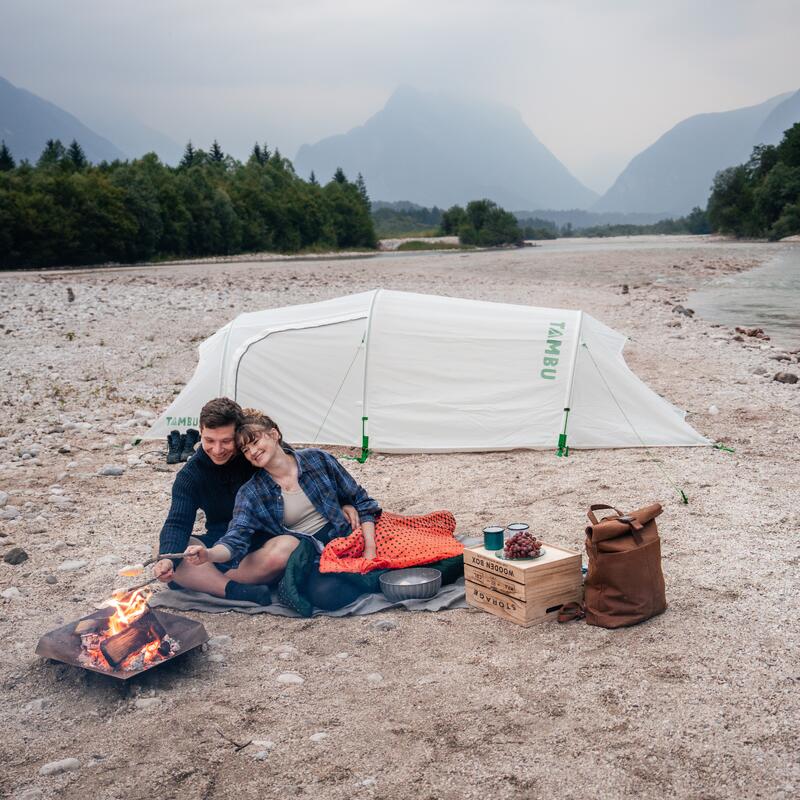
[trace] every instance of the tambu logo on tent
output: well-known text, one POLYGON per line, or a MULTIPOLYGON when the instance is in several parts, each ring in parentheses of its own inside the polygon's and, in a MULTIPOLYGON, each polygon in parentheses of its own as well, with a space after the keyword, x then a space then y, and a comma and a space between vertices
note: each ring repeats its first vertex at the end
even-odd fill
POLYGON ((197 427, 199 424, 199 417, 193 416, 166 416, 166 425, 170 427, 197 427))
POLYGON ((562 344, 565 331, 565 322, 553 322, 549 324, 548 337, 546 342, 547 348, 544 355, 543 362, 543 367, 540 373, 541 378, 553 381, 556 377, 556 368, 559 362, 560 350, 562 344))

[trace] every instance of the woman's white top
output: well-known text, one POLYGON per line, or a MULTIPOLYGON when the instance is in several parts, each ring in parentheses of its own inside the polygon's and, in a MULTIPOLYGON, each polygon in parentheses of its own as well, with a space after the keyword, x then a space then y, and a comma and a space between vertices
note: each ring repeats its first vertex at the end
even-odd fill
POLYGON ((327 521, 314 507, 302 488, 295 491, 281 490, 284 506, 284 524, 287 528, 313 535, 327 525, 327 521))

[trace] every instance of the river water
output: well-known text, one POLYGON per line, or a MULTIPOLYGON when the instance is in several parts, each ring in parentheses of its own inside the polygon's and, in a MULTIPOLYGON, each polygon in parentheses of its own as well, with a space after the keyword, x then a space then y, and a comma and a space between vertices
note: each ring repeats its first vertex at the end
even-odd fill
POLYGON ((705 288, 690 295, 686 304, 700 316, 711 321, 731 326, 762 327, 778 346, 788 349, 800 349, 800 247, 793 247, 776 256, 764 266, 745 272, 726 276, 708 284, 705 288))

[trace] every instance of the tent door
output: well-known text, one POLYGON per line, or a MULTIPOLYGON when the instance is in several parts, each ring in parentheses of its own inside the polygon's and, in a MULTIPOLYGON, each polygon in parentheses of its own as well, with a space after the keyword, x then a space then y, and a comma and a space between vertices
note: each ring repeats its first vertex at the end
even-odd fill
POLYGON ((315 323, 304 326, 270 331, 248 343, 234 367, 233 380, 234 398, 244 407, 254 407, 274 418, 287 442, 309 444, 361 444, 366 317, 339 321, 315 323))

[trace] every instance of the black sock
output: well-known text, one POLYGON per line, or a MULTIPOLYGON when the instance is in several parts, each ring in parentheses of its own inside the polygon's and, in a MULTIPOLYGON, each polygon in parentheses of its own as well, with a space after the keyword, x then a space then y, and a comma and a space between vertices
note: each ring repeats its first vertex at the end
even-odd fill
POLYGON ((238 582, 234 580, 229 580, 225 587, 225 597, 230 600, 254 602, 260 605, 271 605, 271 593, 269 587, 264 584, 246 584, 238 582))

